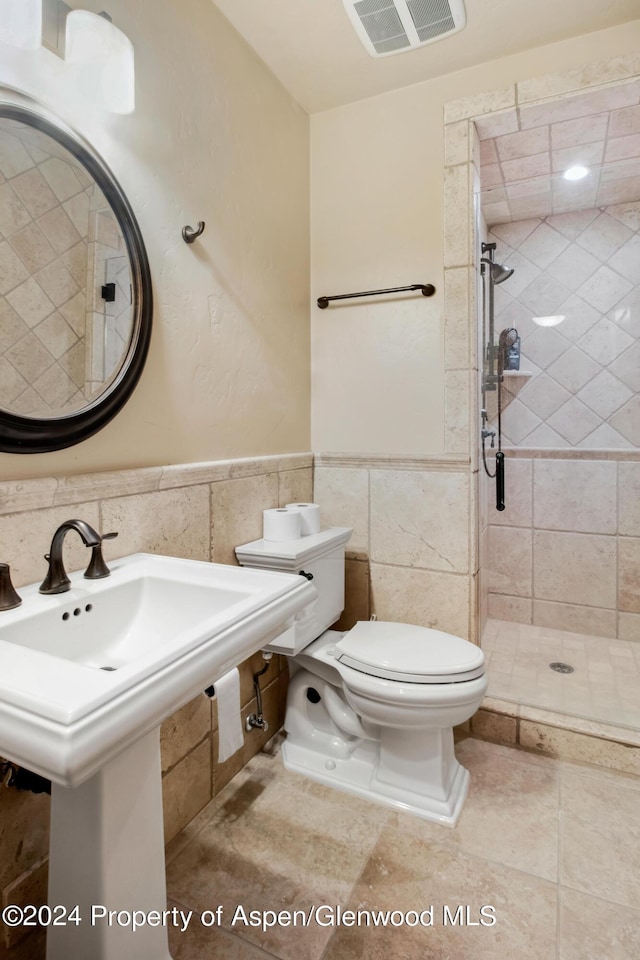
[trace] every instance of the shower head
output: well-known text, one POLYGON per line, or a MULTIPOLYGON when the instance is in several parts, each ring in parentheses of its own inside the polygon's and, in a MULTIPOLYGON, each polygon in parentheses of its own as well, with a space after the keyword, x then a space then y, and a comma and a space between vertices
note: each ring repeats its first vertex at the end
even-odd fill
POLYGON ((495 262, 491 262, 491 275, 493 283, 497 285, 511 277, 514 272, 514 268, 510 268, 495 262))
POLYGON ((488 265, 493 285, 497 285, 508 279, 514 273, 514 269, 498 263, 493 258, 493 252, 495 248, 495 244, 488 244, 482 243, 482 252, 489 252, 489 257, 481 259, 482 269, 483 274, 485 269, 484 265, 488 265))

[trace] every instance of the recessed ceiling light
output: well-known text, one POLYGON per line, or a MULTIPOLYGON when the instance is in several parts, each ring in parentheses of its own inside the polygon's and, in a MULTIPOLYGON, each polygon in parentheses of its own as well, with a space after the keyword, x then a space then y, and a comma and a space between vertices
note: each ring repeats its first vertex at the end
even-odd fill
POLYGON ((585 177, 589 174, 589 169, 581 165, 575 165, 568 168, 563 175, 565 179, 572 181, 583 179, 585 177))
POLYGON ((533 322, 541 326, 546 327, 551 327, 555 326, 559 324, 565 319, 565 315, 553 315, 549 316, 533 317, 533 322))

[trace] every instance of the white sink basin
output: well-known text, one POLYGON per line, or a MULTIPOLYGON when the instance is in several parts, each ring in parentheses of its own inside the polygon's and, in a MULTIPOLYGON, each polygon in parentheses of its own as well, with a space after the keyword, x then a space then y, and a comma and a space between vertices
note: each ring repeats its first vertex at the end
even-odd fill
POLYGON ((138 554, 111 563, 111 576, 102 580, 85 580, 81 572, 72 575, 70 592, 52 596, 39 595, 37 584, 20 589, 23 606, 0 614, 0 754, 64 786, 77 786, 134 741, 160 724, 165 717, 289 627, 316 596, 315 589, 304 577, 152 555, 138 554))

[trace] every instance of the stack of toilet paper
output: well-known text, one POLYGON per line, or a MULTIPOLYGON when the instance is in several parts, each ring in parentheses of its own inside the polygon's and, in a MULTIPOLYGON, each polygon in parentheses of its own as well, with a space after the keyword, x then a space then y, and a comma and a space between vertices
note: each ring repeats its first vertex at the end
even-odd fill
POLYGON ((320 509, 317 504, 309 503, 291 503, 281 508, 268 509, 263 511, 263 539, 271 542, 295 540, 320 532, 320 509))

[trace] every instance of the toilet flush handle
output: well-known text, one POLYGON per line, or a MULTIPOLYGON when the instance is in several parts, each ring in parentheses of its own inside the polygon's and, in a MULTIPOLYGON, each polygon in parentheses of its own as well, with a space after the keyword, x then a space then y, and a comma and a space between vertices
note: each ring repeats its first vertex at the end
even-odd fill
POLYGON ((312 573, 306 572, 303 570, 299 570, 299 575, 304 577, 308 580, 310 581, 314 579, 314 575, 312 573))

